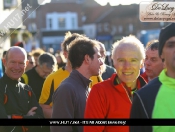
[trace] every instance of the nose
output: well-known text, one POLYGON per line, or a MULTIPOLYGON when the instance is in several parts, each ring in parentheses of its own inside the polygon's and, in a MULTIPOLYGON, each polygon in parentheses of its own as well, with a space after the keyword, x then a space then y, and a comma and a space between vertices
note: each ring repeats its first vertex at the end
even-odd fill
POLYGON ((104 64, 104 62, 101 57, 100 62, 100 66, 104 64))
POLYGON ((129 61, 125 61, 124 64, 124 68, 128 69, 129 68, 131 67, 131 63, 129 61))
POLYGON ((145 62, 145 66, 150 66, 151 65, 151 61, 148 59, 146 60, 145 60, 144 64, 145 62))
POLYGON ((19 63, 15 63, 14 67, 15 69, 19 69, 20 68, 20 64, 19 63))

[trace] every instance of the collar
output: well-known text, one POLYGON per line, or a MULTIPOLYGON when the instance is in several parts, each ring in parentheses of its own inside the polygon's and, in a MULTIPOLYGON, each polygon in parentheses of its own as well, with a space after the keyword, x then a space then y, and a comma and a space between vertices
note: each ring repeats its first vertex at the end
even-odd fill
MULTIPOLYGON (((112 82, 115 87, 117 88, 125 86, 125 83, 123 82, 120 83, 116 81, 116 78, 118 78, 118 75, 117 74, 113 74, 110 79, 111 79, 112 82)), ((137 89, 140 89, 142 87, 146 84, 147 84, 147 83, 143 77, 141 76, 140 75, 137 79, 137 84, 136 85, 137 89)), ((131 92, 131 89, 130 90, 131 92)))
POLYGON ((175 79, 170 77, 166 75, 167 69, 166 69, 162 70, 162 71, 159 76, 159 79, 162 84, 167 86, 170 87, 174 88, 175 84, 175 79))
POLYGON ((142 78, 144 77, 139 76, 137 79, 136 86, 136 90, 135 88, 133 92, 131 89, 132 88, 125 86, 127 85, 123 82, 116 81, 118 80, 117 77, 118 79, 118 75, 117 74, 113 74, 111 78, 113 83, 113 84, 117 90, 121 93, 125 93, 125 89, 128 94, 131 100, 132 100, 132 95, 134 91, 135 91, 139 89, 144 86, 147 82, 142 78))
POLYGON ((19 83, 21 81, 20 77, 18 80, 14 80, 8 77, 6 73, 3 75, 4 82, 5 81, 7 83, 11 84, 15 84, 15 85, 19 83))
POLYGON ((71 74, 70 72, 70 77, 74 78, 76 81, 83 85, 84 88, 85 86, 85 88, 89 87, 89 83, 92 81, 88 79, 81 74, 81 73, 76 70, 72 70, 71 74))
POLYGON ((141 73, 142 78, 144 78, 147 83, 149 80, 147 75, 145 71, 142 75, 141 73))

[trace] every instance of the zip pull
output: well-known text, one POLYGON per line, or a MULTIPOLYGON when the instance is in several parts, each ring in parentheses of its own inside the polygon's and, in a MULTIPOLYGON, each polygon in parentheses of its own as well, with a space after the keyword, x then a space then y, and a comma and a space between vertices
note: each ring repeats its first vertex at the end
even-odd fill
POLYGON ((7 93, 6 95, 7 83, 5 88, 4 95, 4 104, 6 104, 8 100, 7 93))

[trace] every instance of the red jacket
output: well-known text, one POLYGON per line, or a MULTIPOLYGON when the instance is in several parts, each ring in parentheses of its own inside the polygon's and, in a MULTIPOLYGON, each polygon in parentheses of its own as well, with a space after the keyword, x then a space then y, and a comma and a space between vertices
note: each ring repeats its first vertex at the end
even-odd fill
POLYGON ((145 71, 144 73, 140 75, 148 82, 148 77, 145 71))
MULTIPOLYGON (((99 83, 93 86, 88 98, 87 101, 85 112, 85 118, 100 118, 104 119, 111 118, 129 118, 130 116, 130 111, 132 103, 131 98, 130 100, 129 96, 131 92, 132 91, 128 92, 123 86, 124 85, 123 83, 117 84, 115 80, 116 80, 117 75, 115 74, 113 74, 109 79, 99 83)), ((84 132, 129 132, 129 126, 84 126, 84 132)), ((147 83, 146 82, 140 75, 139 78, 137 80, 137 87, 138 89, 145 85, 147 83)))

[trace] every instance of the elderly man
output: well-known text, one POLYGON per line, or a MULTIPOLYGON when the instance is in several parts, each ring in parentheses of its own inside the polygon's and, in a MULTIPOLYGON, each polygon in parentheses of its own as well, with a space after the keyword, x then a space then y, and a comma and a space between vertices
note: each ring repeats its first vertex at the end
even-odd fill
MULTIPOLYGON (((140 75, 139 77, 140 71, 140 70, 143 66, 145 55, 143 44, 135 37, 133 36, 128 36, 126 37, 125 37, 121 40, 114 43, 113 47, 112 56, 115 68, 117 73, 112 75, 110 79, 104 81, 93 86, 88 98, 87 101, 85 112, 85 118, 93 118, 91 119, 98 118, 102 119, 115 118, 129 118, 130 114, 130 111, 132 103, 132 92, 133 92, 139 89, 147 83, 144 80, 140 75)), ((84 132, 129 132, 129 126, 84 126, 84 132)))
POLYGON ((38 101, 39 103, 39 99, 41 94, 43 84, 47 76, 51 73, 55 71, 56 71, 57 67, 57 62, 55 56, 51 54, 46 52, 39 56, 38 61, 38 65, 37 65, 23 74, 21 79, 21 83, 22 82, 29 85, 30 86, 31 86, 35 94, 38 101))
MULTIPOLYGON (((0 79, 0 118, 16 119, 29 118, 34 118, 32 119, 40 118, 44 118, 44 116, 41 108, 38 103, 30 86, 24 84, 19 81, 21 77, 24 72, 27 65, 28 64, 26 51, 23 48, 15 46, 9 49, 7 53, 5 58, 3 59, 3 63, 5 67, 5 72, 4 76, 0 79)), ((28 132, 42 132, 41 127, 37 126, 29 127, 27 128, 23 126, 1 126, 0 129, 1 132, 23 132, 28 129, 28 132)))
MULTIPOLYGON (((162 71, 159 76, 151 81, 144 87, 140 90, 134 94, 133 103, 131 111, 131 118, 145 118, 149 119, 166 118, 175 118, 174 104, 175 84, 175 23, 173 23, 161 29, 161 31, 159 37, 159 55, 164 62, 166 66, 166 69, 162 70, 162 71)), ((130 128, 130 132, 173 132, 175 131, 175 127, 173 126, 160 126, 156 125, 158 126, 131 126, 130 128)))

